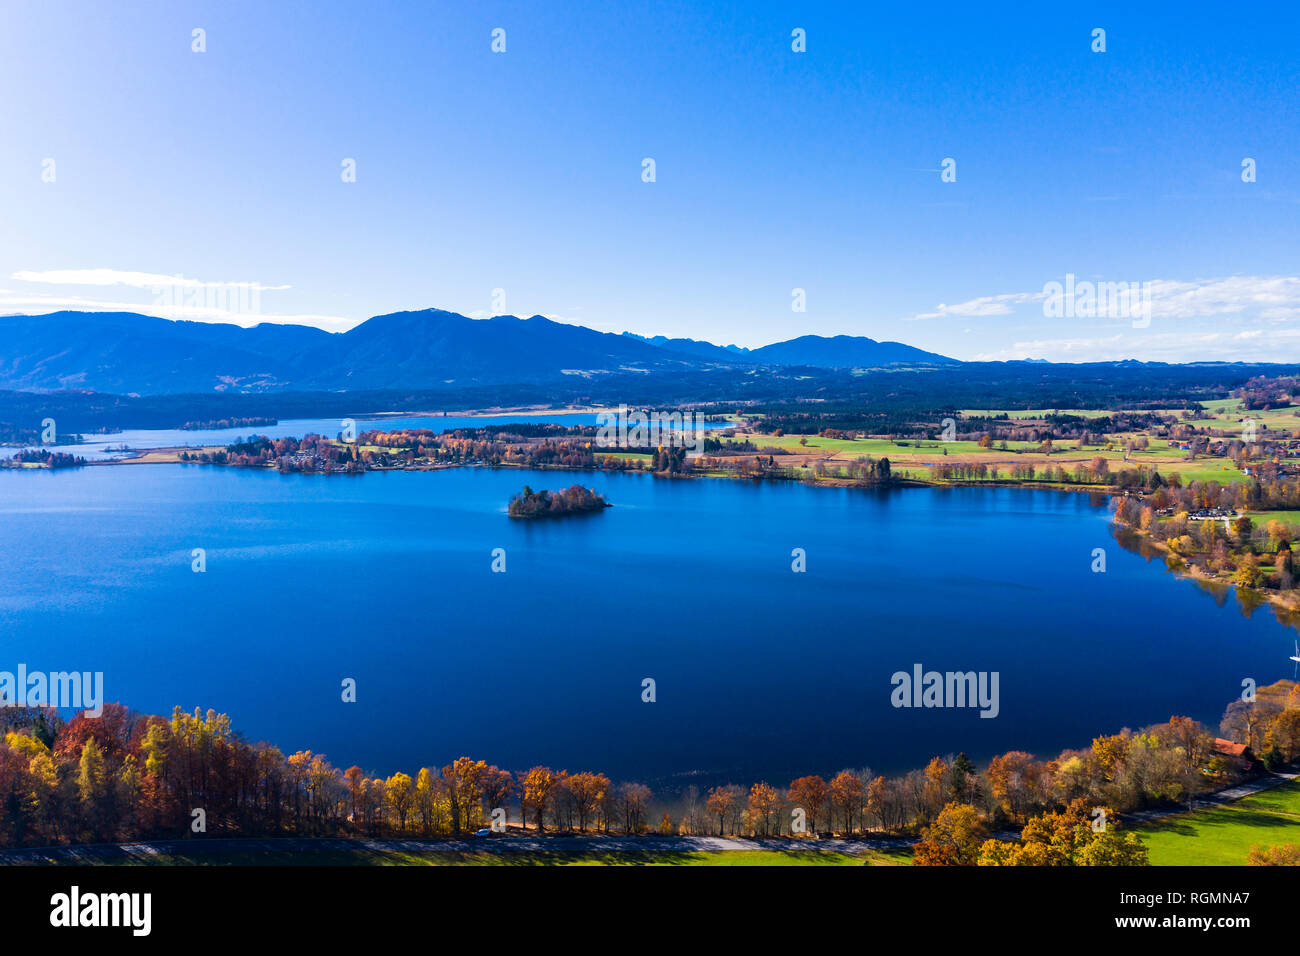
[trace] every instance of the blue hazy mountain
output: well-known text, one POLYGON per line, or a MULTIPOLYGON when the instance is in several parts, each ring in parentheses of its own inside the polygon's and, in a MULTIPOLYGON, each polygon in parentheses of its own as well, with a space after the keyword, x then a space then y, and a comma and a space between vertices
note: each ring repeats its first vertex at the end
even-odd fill
POLYGON ((881 342, 866 337, 842 335, 830 337, 807 335, 759 348, 750 353, 751 359, 762 364, 812 366, 832 368, 841 367, 885 367, 899 365, 943 365, 958 364, 956 360, 897 342, 881 342))
POLYGON ((943 365, 958 364, 956 360, 896 342, 881 342, 867 337, 842 335, 831 337, 808 335, 751 350, 733 345, 718 346, 708 342, 684 338, 646 337, 624 332, 626 336, 664 348, 721 362, 785 366, 808 366, 828 368, 879 368, 904 365, 943 365))
POLYGON ((499 316, 478 321, 453 312, 432 309, 378 315, 341 334, 304 326, 263 323, 247 329, 236 325, 170 320, 133 313, 57 312, 49 315, 0 317, 0 388, 36 391, 78 389, 123 394, 157 394, 257 390, 347 390, 533 383, 634 372, 651 374, 757 365, 802 365, 870 367, 953 364, 953 360, 904 345, 851 336, 805 337, 752 350, 691 340, 606 333, 541 317, 499 316))
POLYGON ((669 338, 662 335, 648 337, 629 332, 623 332, 625 337, 681 353, 724 363, 750 362, 749 355, 751 350, 734 345, 718 346, 706 341, 684 338, 669 338))

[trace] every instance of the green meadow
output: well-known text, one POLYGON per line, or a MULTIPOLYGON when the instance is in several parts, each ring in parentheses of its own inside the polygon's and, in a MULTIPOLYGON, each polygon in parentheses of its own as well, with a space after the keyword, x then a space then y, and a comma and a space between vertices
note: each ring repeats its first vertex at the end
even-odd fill
POLYGON ((1272 846, 1287 843, 1300 843, 1300 783, 1292 782, 1229 804, 1169 817, 1157 822, 1133 828, 1143 839, 1149 850, 1151 866, 1188 865, 1246 865, 1251 846, 1272 846))

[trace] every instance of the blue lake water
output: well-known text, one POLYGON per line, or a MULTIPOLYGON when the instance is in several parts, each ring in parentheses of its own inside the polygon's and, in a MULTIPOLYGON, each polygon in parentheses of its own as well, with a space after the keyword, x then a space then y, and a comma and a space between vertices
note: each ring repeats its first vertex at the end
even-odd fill
POLYGON ((176 704, 227 711, 244 735, 388 774, 470 754, 515 770, 539 763, 661 784, 772 780, 862 766, 893 772, 963 749, 978 759, 1013 748, 1049 755, 1099 734, 1188 714, 1214 725, 1247 676, 1264 683, 1292 675, 1292 633, 1264 609, 1252 616, 1117 545, 1100 502, 1083 495, 1004 489, 815 489, 796 484, 656 479, 646 475, 471 469, 326 477, 184 465, 139 465, 0 472, 0 669, 104 671, 108 699, 165 715, 176 704), (1000 672, 1000 715, 982 720, 974 709, 895 709, 890 702, 893 672, 925 669, 1000 672), (507 499, 522 486, 559 488, 575 481, 605 493, 615 506, 600 514, 522 523, 505 517, 507 499), (791 573, 792 548, 806 549, 807 573, 791 573), (357 703, 339 699, 345 676, 358 681, 357 703), (506 549, 507 573, 491 573, 492 549, 506 549), (191 572, 193 548, 206 549, 206 573, 191 572), (1092 550, 1105 548, 1108 570, 1092 573, 1092 550), (656 680, 657 702, 640 699, 645 677, 656 680))

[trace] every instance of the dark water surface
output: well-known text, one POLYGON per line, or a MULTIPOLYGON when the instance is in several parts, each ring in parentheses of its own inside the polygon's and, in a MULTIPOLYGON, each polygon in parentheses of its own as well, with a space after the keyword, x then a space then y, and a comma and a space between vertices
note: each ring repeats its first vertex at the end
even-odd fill
POLYGON ((0 670, 103 670, 109 699, 165 715, 176 704, 227 711, 244 735, 384 773, 442 764, 466 753, 515 770, 539 763, 656 782, 775 781, 852 766, 898 771, 962 749, 979 759, 1013 748, 1048 754, 1096 736, 1186 713, 1214 725, 1247 676, 1264 683, 1292 675, 1293 634, 1264 610, 1247 619, 1231 597, 1219 600, 1115 543, 1101 501, 1084 495, 1002 489, 906 489, 871 491, 628 475, 481 469, 314 476, 184 465, 132 465, 0 473, 0 670), (983 720, 974 709, 898 709, 890 705, 892 673, 924 669, 999 672, 1000 714, 983 720), (505 517, 506 502, 522 486, 560 488, 577 481, 606 494, 616 507, 573 519, 521 522, 505 517), (357 679, 358 703, 341 702, 340 681, 357 679), (507 573, 490 572, 494 547, 506 549, 507 573), (793 548, 807 551, 807 573, 791 573, 793 548), (193 548, 206 549, 206 574, 191 572, 193 548), (656 680, 657 702, 642 702, 642 679, 656 680), (1090 571, 1097 547, 1106 548, 1107 573, 1090 571))

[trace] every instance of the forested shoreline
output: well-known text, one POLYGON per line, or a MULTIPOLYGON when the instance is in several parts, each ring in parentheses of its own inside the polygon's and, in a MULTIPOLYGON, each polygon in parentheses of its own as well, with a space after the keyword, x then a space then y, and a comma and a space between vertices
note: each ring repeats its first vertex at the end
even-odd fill
POLYGON ((935 757, 923 768, 899 775, 879 775, 866 768, 796 778, 783 788, 764 781, 657 793, 639 781, 616 782, 599 771, 570 772, 539 766, 513 772, 470 757, 385 776, 334 767, 324 755, 305 750, 287 754, 270 744, 246 742, 224 714, 176 709, 170 719, 134 713, 118 703, 106 705, 99 719, 78 715, 65 723, 52 708, 5 708, 0 714, 0 843, 8 847, 191 836, 201 809, 204 836, 462 836, 493 823, 493 810, 503 809, 512 829, 545 832, 778 836, 840 835, 848 838, 891 834, 919 838, 916 862, 933 864, 1050 862, 1082 865, 1145 862, 1141 843, 1121 830, 1124 812, 1185 803, 1200 793, 1244 779, 1265 766, 1279 767, 1300 759, 1300 685, 1285 679, 1227 707, 1218 734, 1188 718, 1097 737, 1088 747, 1045 760, 1014 750, 978 766, 963 754, 935 757), (989 841, 992 832, 1023 827, 1020 841, 989 841), (1100 830, 1093 826, 1099 808, 1108 823, 1100 830))
POLYGON ((1113 501, 1115 525, 1139 535, 1162 552, 1168 567, 1176 573, 1233 586, 1248 605, 1250 593, 1288 609, 1300 608, 1299 563, 1293 560, 1292 545, 1300 532, 1300 476, 1281 476, 1275 468, 1262 468, 1249 480, 1227 484, 1194 481, 1184 487, 1175 474, 1167 481, 1154 471, 1146 481, 1130 487, 1113 501), (1258 522, 1243 511, 1294 514, 1296 522, 1272 518, 1258 522))

